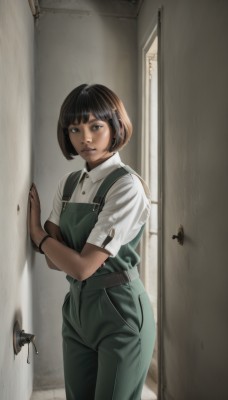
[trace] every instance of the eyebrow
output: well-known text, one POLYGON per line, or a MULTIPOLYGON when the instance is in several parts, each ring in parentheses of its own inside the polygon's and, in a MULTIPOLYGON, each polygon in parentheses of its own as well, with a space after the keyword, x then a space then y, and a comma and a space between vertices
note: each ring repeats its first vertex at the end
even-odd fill
MULTIPOLYGON (((90 124, 94 122, 101 121, 103 122, 104 121, 96 118, 92 118, 94 119, 90 119, 86 122, 90 124)), ((79 123, 73 123, 68 126, 76 126, 81 125, 82 121, 79 125, 79 123)))

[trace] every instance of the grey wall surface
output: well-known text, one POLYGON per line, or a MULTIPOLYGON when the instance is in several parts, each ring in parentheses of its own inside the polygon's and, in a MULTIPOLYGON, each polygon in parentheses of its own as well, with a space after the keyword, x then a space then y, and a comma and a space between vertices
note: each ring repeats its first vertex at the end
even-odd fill
POLYGON ((156 22, 158 8, 162 5, 162 67, 163 81, 162 85, 163 111, 163 194, 164 208, 163 231, 162 295, 163 327, 161 334, 162 360, 162 399, 189 400, 225 400, 228 396, 227 371, 228 348, 227 343, 227 311, 228 297, 227 286, 228 276, 227 227, 228 213, 227 209, 228 195, 227 179, 228 163, 227 151, 228 145, 227 93, 228 81, 228 49, 227 45, 228 29, 228 1, 186 1, 175 0, 153 1, 145 0, 138 21, 138 32, 139 54, 144 43, 156 22), (186 240, 183 247, 172 241, 172 235, 177 233, 177 229, 180 223, 185 227, 186 240))
MULTIPOLYGON (((51 12, 50 10, 42 13, 37 25, 36 36, 37 45, 36 72, 36 130, 34 144, 35 179, 41 198, 43 222, 48 216, 52 206, 52 201, 59 179, 68 172, 79 169, 84 164, 78 159, 69 162, 65 160, 58 146, 56 136, 56 129, 59 110, 64 98, 73 88, 82 83, 102 83, 113 89, 123 100, 135 127, 137 119, 137 89, 136 78, 137 68, 136 29, 136 19, 124 19, 101 15, 94 9, 88 13, 77 11, 51 12)), ((40 349, 40 357, 36 359, 35 370, 35 388, 48 388, 62 386, 63 382, 61 329, 61 308, 64 296, 68 289, 68 285, 64 273, 48 270, 43 257, 38 254, 35 258, 35 270, 34 281, 36 285, 34 313, 35 330, 40 349)), ((135 128, 132 139, 127 147, 121 153, 123 161, 135 168, 137 167, 137 132, 135 128)))
POLYGON ((0 339, 0 396, 2 400, 10 400, 14 399, 21 400, 29 399, 32 391, 33 363, 27 365, 27 346, 15 357, 13 349, 13 327, 16 317, 20 320, 23 329, 28 332, 33 332, 32 319, 32 287, 31 278, 32 272, 30 252, 30 247, 27 240, 27 212, 28 194, 31 182, 31 138, 33 129, 34 65, 34 27, 33 18, 27 1, 1 0, 0 5, 0 139, 0 180, 1 184, 0 199, 0 224, 1 228, 0 255, 1 264, 0 273, 0 314, 1 318, 0 339))

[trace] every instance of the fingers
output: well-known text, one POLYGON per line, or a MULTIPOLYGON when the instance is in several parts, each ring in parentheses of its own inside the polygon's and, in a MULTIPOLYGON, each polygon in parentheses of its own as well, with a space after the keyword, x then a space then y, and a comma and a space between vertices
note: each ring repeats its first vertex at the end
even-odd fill
POLYGON ((30 201, 31 202, 35 205, 36 203, 37 205, 41 202, 40 201, 37 189, 34 183, 31 186, 29 193, 29 197, 30 201))
POLYGON ((30 189, 30 192, 37 192, 38 194, 36 186, 33 182, 30 189))
POLYGON ((30 193, 33 194, 37 194, 38 196, 38 192, 35 184, 33 182, 30 189, 30 193))

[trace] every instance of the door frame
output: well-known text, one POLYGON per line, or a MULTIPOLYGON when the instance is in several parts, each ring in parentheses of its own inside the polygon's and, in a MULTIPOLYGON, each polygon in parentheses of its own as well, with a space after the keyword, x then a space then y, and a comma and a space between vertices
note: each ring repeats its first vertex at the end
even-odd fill
MULTIPOLYGON (((142 86, 141 107, 141 113, 142 117, 141 126, 141 151, 140 164, 141 174, 146 181, 149 181, 149 166, 144 162, 145 158, 145 153, 148 148, 148 139, 144 133, 145 133, 148 122, 148 114, 145 106, 146 86, 146 70, 145 59, 148 51, 156 36, 158 39, 158 256, 157 291, 157 359, 158 377, 157 400, 162 400, 163 398, 163 359, 162 343, 163 321, 163 242, 164 234, 163 223, 164 225, 163 216, 164 190, 163 167, 164 158, 163 145, 163 132, 164 128, 163 117, 163 111, 164 107, 163 98, 163 72, 162 19, 162 8, 159 8, 157 16, 157 20, 147 39, 142 47, 141 52, 142 77, 141 82, 142 86)), ((140 250, 141 253, 142 265, 146 265, 144 263, 147 258, 148 250, 146 235, 147 235, 147 230, 143 237, 140 250)), ((145 283, 145 270, 142 270, 142 279, 145 283)))
POLYGON ((158 323, 158 396, 158 400, 163 400, 164 373, 163 362, 163 345, 162 347, 163 339, 163 320, 164 322, 163 305, 164 281, 163 277, 164 273, 164 201, 164 95, 163 84, 164 80, 163 69, 164 65, 163 42, 163 33, 162 29, 163 25, 163 10, 161 7, 158 11, 158 23, 157 27, 158 43, 158 152, 159 156, 158 161, 158 191, 159 195, 158 218, 159 238, 158 257, 158 316, 159 314, 158 323))

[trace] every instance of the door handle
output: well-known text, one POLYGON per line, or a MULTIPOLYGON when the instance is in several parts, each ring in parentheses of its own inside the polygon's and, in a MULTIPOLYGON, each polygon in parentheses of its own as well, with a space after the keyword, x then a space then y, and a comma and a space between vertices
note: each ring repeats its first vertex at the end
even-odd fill
POLYGON ((179 227, 177 235, 173 235, 172 238, 173 239, 177 239, 178 243, 181 245, 183 245, 184 241, 184 230, 182 225, 179 226, 181 227, 179 227))

